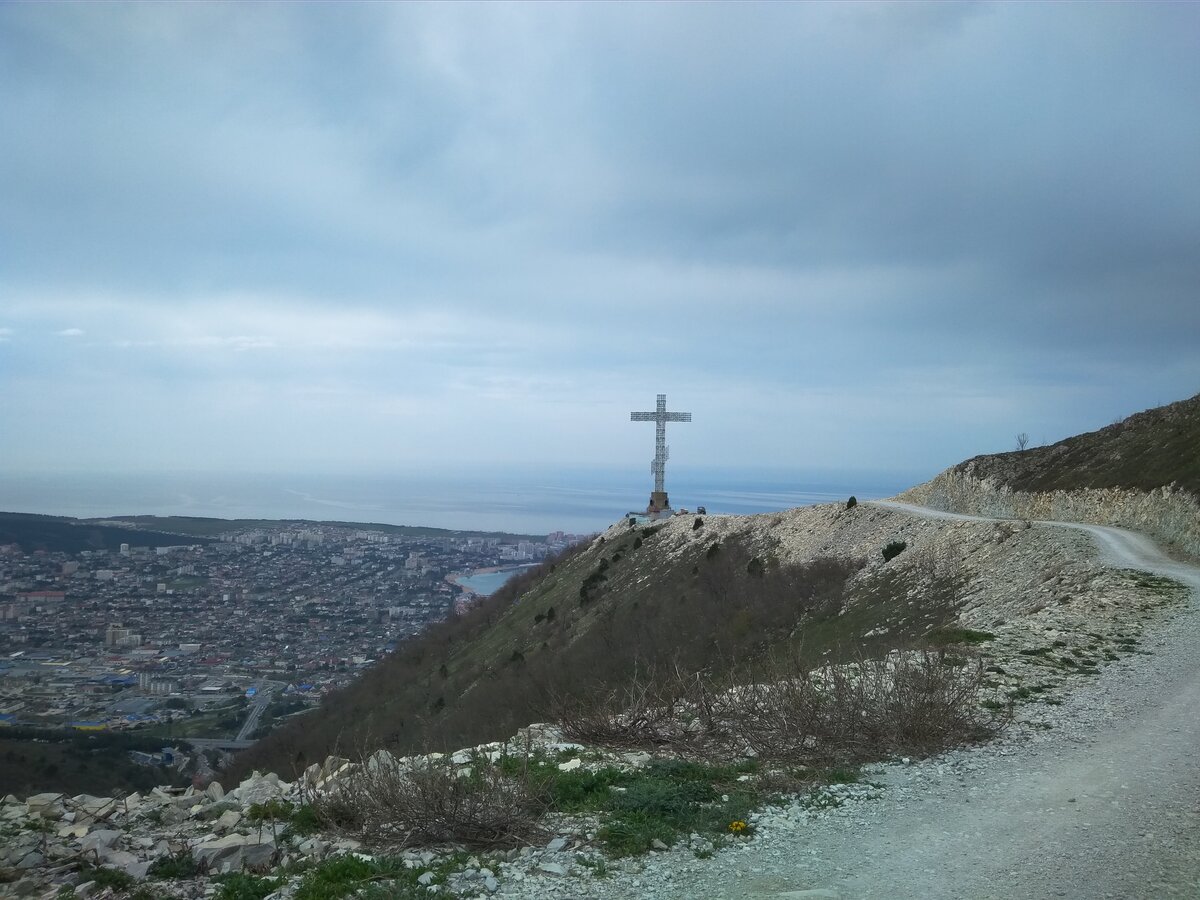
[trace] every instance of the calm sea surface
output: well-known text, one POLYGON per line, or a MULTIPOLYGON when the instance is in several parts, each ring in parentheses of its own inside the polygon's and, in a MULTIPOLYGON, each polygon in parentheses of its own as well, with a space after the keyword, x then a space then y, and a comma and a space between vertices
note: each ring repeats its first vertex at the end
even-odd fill
POLYGON ((478 594, 486 596, 494 592, 504 585, 507 581, 526 570, 526 566, 517 568, 510 568, 494 572, 480 572, 467 576, 458 578, 458 583, 462 586, 471 590, 478 594))
MULTIPOLYGON (((330 520, 538 534, 551 532, 588 533, 606 528, 629 511, 646 507, 651 483, 642 471, 508 471, 485 473, 395 473, 375 475, 292 475, 156 474, 20 476, 0 473, 0 510, 86 517, 142 514, 242 518, 330 520)), ((715 471, 668 473, 667 487, 674 506, 693 509, 702 504, 709 513, 752 514, 823 502, 844 501, 851 493, 863 500, 891 495, 922 479, 895 475, 796 475, 735 473, 715 471)))

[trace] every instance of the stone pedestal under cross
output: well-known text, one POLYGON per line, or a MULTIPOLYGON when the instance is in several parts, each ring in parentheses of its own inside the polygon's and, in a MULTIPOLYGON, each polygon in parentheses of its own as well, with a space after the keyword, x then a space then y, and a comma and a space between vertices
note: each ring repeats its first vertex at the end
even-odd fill
POLYGON ((656 423, 655 456, 651 464, 651 471, 654 476, 654 488, 647 510, 647 515, 655 516, 670 511, 668 496, 665 490, 665 465, 670 453, 665 438, 667 422, 692 422, 692 413, 670 412, 666 411, 666 394, 658 394, 655 412, 631 412, 631 421, 652 421, 656 423))

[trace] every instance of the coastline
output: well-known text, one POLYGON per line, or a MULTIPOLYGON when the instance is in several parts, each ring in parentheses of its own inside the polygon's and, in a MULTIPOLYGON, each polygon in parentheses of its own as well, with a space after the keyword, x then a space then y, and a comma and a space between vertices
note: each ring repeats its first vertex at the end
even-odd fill
POLYGON ((462 580, 481 575, 494 574, 500 572, 516 572, 534 567, 540 563, 533 562, 514 565, 502 565, 483 567, 467 573, 454 573, 446 576, 445 580, 462 591, 461 597, 479 597, 488 596, 491 594, 483 594, 462 583, 462 580))

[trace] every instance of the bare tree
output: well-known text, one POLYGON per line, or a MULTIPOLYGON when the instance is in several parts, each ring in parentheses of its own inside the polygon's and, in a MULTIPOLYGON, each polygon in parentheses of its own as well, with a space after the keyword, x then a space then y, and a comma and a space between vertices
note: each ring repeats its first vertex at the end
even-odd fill
POLYGON ((1029 443, 1029 434, 1022 432, 1016 435, 1016 443, 1018 451, 1024 451, 1027 447, 1029 443))

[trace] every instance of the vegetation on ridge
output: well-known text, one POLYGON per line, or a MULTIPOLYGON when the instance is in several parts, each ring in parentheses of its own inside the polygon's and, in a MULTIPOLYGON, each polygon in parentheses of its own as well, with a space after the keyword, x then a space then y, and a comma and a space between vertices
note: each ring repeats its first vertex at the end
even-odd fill
POLYGON ((164 739, 143 733, 89 732, 10 726, 0 729, 0 796, 11 794, 26 796, 45 791, 73 794, 121 790, 127 792, 148 790, 158 785, 185 782, 178 773, 165 767, 139 765, 130 758, 129 752, 135 750, 152 753, 162 750, 164 739))
POLYGON ((183 536, 156 530, 131 529, 101 522, 64 517, 8 512, 0 512, 0 545, 18 544, 26 554, 40 551, 74 553, 86 550, 117 550, 122 543, 149 547, 170 546, 184 544, 208 543, 212 538, 196 536, 183 536))
POLYGON ((524 725, 547 717, 551 697, 589 697, 625 684, 648 666, 722 675, 740 664, 792 647, 813 664, 919 645, 929 629, 953 621, 956 584, 905 568, 889 567, 858 578, 865 561, 830 556, 799 564, 782 564, 770 538, 728 537, 719 543, 704 528, 686 532, 692 539, 678 552, 662 553, 660 527, 629 527, 574 549, 518 578, 473 610, 399 646, 395 652, 301 721, 288 724, 236 757, 229 778, 239 778, 256 767, 290 776, 332 753, 386 748, 401 754, 431 750, 450 750, 511 736, 524 725))
POLYGON ((1070 437, 1049 446, 975 457, 955 466, 953 471, 996 480, 1014 490, 1030 492, 1092 488, 1125 488, 1148 490, 1173 484, 1200 498, 1200 398, 1199 394, 1189 399, 1137 413, 1096 431, 1070 437))

